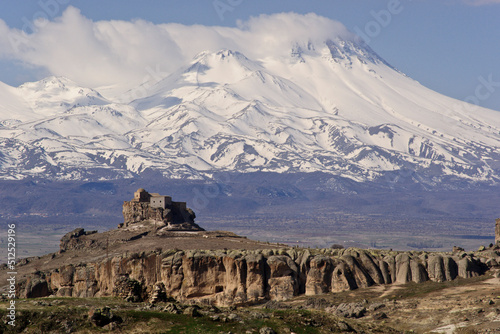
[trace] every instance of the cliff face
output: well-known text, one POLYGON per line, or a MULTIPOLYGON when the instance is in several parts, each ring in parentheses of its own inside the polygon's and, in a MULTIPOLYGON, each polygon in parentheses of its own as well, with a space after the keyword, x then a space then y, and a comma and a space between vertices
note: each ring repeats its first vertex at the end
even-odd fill
POLYGON ((51 295, 81 297, 104 296, 120 296, 131 301, 154 300, 171 297, 184 302, 189 301, 219 305, 249 304, 267 300, 286 300, 301 294, 314 295, 343 291, 379 284, 398 284, 412 282, 418 283, 430 280, 439 282, 452 280, 459 277, 466 278, 480 275, 500 262, 500 253, 492 250, 479 257, 465 253, 460 254, 375 252, 359 250, 323 250, 313 256, 309 250, 276 250, 242 251, 184 251, 170 250, 115 257, 105 261, 80 265, 68 265, 50 272, 38 272, 19 287, 21 297, 37 297, 51 295))

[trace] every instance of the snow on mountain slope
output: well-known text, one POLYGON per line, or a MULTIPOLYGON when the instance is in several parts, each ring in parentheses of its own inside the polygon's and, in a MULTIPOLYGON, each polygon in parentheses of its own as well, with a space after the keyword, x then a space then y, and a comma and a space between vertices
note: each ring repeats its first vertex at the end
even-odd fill
POLYGON ((82 106, 99 105, 110 104, 98 92, 92 89, 80 87, 73 82, 65 78, 55 77, 49 77, 37 82, 26 83, 17 88, 29 104, 34 112, 43 116, 47 116, 56 115, 71 108, 82 106))
POLYGON ((148 83, 147 96, 125 104, 113 103, 94 90, 81 87, 64 78, 49 78, 17 88, 0 85, 0 104, 1 178, 21 178, 31 174, 53 178, 108 178, 128 176, 155 169, 167 176, 197 178, 218 171, 328 172, 361 181, 374 180, 397 170, 411 170, 417 172, 420 181, 435 184, 448 177, 470 181, 497 181, 500 173, 500 117, 498 112, 477 107, 471 112, 465 104, 431 91, 393 68, 366 46, 356 41, 337 39, 318 44, 291 45, 289 56, 284 58, 270 57, 254 60, 236 51, 202 52, 192 61, 159 82, 148 83))
POLYGON ((9 126, 9 125, 28 120, 34 119, 35 117, 34 113, 27 102, 23 98, 18 90, 5 84, 0 82, 0 125, 3 126, 9 126))

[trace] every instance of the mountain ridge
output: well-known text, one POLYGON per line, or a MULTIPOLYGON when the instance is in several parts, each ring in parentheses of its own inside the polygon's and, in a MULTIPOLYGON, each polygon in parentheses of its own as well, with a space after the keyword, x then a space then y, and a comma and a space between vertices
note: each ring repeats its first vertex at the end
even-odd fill
POLYGON ((321 171, 363 182, 384 178, 387 173, 410 170, 420 175, 423 183, 434 184, 450 176, 469 182, 496 183, 500 176, 500 121, 495 111, 476 107, 473 114, 466 114, 459 102, 429 90, 392 67, 366 45, 341 38, 320 44, 292 45, 288 59, 274 57, 252 60, 236 50, 225 49, 214 52, 202 51, 189 63, 162 79, 149 83, 146 96, 124 103, 120 97, 106 98, 97 90, 79 86, 68 79, 51 77, 15 88, 2 85, 0 94, 11 98, 4 99, 0 133, 3 150, 1 179, 21 179, 29 176, 53 179, 111 179, 139 175, 147 171, 158 171, 165 177, 197 179, 210 178, 214 172, 228 171, 249 172, 308 172, 321 171))

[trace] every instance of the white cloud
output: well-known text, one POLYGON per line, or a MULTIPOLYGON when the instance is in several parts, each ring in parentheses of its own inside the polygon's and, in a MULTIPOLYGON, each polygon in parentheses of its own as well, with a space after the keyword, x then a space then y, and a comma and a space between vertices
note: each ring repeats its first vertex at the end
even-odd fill
POLYGON ((122 82, 139 83, 148 73, 149 69, 160 69, 163 74, 170 72, 191 60, 195 55, 204 50, 217 51, 225 48, 237 50, 254 59, 260 59, 270 55, 278 56, 290 54, 291 47, 297 42, 305 46, 309 41, 316 42, 339 36, 354 38, 341 23, 313 14, 301 15, 293 13, 285 13, 255 17, 243 22, 239 22, 236 28, 213 26, 170 24, 157 25, 141 20, 131 22, 121 21, 104 21, 94 22, 81 15, 78 9, 69 6, 62 16, 50 22, 39 22, 32 33, 28 35, 16 29, 10 29, 0 19, 0 58, 12 58, 28 64, 45 68, 54 75, 67 77, 83 85, 94 87, 122 82))
POLYGON ((11 44, 8 37, 11 33, 11 31, 4 21, 0 19, 0 58, 7 58, 12 56, 11 44))

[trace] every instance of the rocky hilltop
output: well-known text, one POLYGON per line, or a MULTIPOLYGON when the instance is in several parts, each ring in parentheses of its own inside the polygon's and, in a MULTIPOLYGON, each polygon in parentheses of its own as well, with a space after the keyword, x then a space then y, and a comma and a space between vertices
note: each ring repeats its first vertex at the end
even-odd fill
MULTIPOLYGON (((27 298, 51 296, 86 297, 119 296, 131 301, 159 301, 171 298, 187 303, 197 303, 224 306, 252 304, 268 301, 284 301, 300 295, 318 295, 353 290, 374 285, 451 281, 460 278, 470 278, 482 275, 492 269, 500 269, 500 244, 491 245, 474 253, 455 247, 451 253, 405 252, 353 249, 302 249, 256 242, 227 232, 206 232, 194 223, 195 213, 182 202, 173 202, 171 197, 148 192, 141 188, 136 191, 133 199, 123 203, 124 223, 120 224, 118 229, 100 233, 79 228, 66 234, 61 240, 59 252, 42 257, 23 259, 18 266, 20 277, 17 286, 19 296, 27 298)), ((496 221, 497 238, 500 220, 496 221)))
POLYGON ((478 276, 493 268, 499 268, 500 254, 498 245, 479 252, 470 254, 458 249, 453 253, 401 252, 352 249, 266 249, 246 250, 181 250, 175 249, 138 252, 113 256, 103 260, 77 264, 67 264, 51 270, 38 271, 28 277, 18 288, 21 297, 65 296, 82 297, 119 296, 131 301, 156 301, 172 297, 179 301, 226 306, 257 303, 268 300, 283 301, 301 295, 315 295, 352 290, 373 285, 402 284, 412 282, 421 283, 429 280, 439 282, 478 276))
MULTIPOLYGON (((294 328, 322 327, 321 333, 341 332, 376 333, 401 333, 401 322, 407 328, 421 328, 418 333, 436 332, 456 328, 483 328, 476 333, 493 333, 500 322, 497 295, 500 278, 500 242, 470 253, 456 246, 451 252, 400 251, 350 248, 306 249, 253 241, 230 232, 204 231, 194 223, 194 213, 182 203, 172 202, 170 197, 153 194, 139 188, 132 201, 124 203, 124 222, 119 228, 101 233, 77 228, 62 237, 59 251, 45 256, 21 259, 16 265, 16 297, 23 298, 54 297, 35 301, 21 300, 17 333, 25 328, 39 332, 49 332, 44 314, 39 307, 50 307, 50 326, 69 333, 75 328, 85 328, 91 331, 103 326, 114 332, 135 332, 136 326, 142 332, 158 332, 168 327, 178 329, 178 322, 194 323, 199 318, 197 332, 208 332, 206 328, 214 321, 218 334, 222 323, 238 333, 258 320, 280 329, 293 324, 294 328), (138 320, 149 316, 155 319, 146 323, 138 320), (120 297, 115 299, 97 298, 106 296, 120 297), (353 322, 354 318, 363 318, 362 322, 353 322), (112 308, 102 304, 112 302, 112 308), (87 298, 76 300, 64 297, 87 298), (52 317, 56 309, 59 315, 52 317)), ((0 282, 7 282, 9 271, 5 263, 0 269, 0 282)), ((258 333, 275 333, 262 327, 258 333)), ((6 324, 0 324, 0 332, 5 332, 6 324)), ((8 302, 4 295, 0 302, 8 302)), ((497 236, 500 218, 496 224, 497 236)), ((2 286, 5 292, 11 286, 2 286)))
MULTIPOLYGON (((59 252, 42 257, 23 259, 18 265, 18 296, 27 298, 51 296, 86 297, 119 296, 131 301, 158 301, 174 298, 180 302, 210 304, 226 306, 259 303, 265 301, 284 301, 300 295, 318 295, 353 290, 374 285, 406 284, 410 282, 421 283, 427 281, 441 282, 480 276, 492 269, 500 269, 500 244, 491 245, 474 253, 455 247, 452 253, 400 252, 378 250, 344 249, 300 249, 251 241, 228 232, 206 232, 194 223, 195 213, 182 202, 173 202, 171 197, 148 192, 141 188, 136 191, 133 199, 123 203, 124 223, 120 224, 118 229, 100 233, 79 228, 66 234, 61 240, 59 252)), ((500 220, 496 221, 497 238, 500 220)), ((7 274, 4 266, 0 276, 7 274)))

